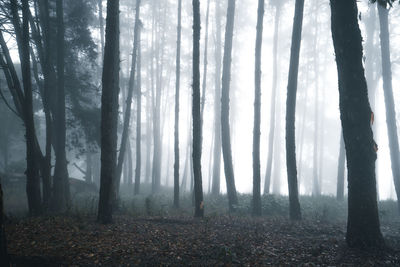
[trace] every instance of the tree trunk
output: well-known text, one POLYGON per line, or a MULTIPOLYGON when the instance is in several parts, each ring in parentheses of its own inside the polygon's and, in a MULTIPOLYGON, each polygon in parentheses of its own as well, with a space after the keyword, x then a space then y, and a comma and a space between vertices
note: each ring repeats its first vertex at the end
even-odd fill
POLYGON ((116 173, 116 178, 114 187, 116 191, 114 194, 117 199, 118 197, 123 164, 126 151, 127 140, 129 137, 129 132, 131 113, 131 109, 132 103, 133 93, 135 82, 138 48, 140 32, 140 23, 139 19, 140 11, 140 0, 136 0, 136 12, 135 16, 134 37, 133 51, 132 54, 131 70, 128 89, 128 93, 126 101, 126 105, 124 117, 123 131, 122 134, 118 158, 116 173))
MULTIPOLYGON (((140 29, 138 32, 138 39, 137 37, 138 45, 138 52, 137 50, 138 55, 137 66, 137 84, 136 88, 137 98, 137 120, 136 125, 137 129, 136 136, 136 157, 135 180, 135 186, 134 191, 135 195, 139 194, 140 188, 141 165, 141 107, 142 103, 141 80, 141 54, 140 33, 140 29)), ((140 2, 140 0, 137 1, 140 2)))
POLYGON ((235 8, 235 0, 228 0, 227 19, 226 25, 224 53, 223 62, 222 85, 221 108, 221 127, 222 149, 223 153, 225 174, 230 211, 234 211, 234 206, 238 203, 236 191, 232 158, 231 143, 229 121, 229 97, 231 74, 232 48, 233 30, 234 26, 235 8))
POLYGON ((319 72, 318 68, 319 66, 317 50, 318 48, 318 20, 317 3, 313 3, 315 4, 315 12, 314 14, 315 18, 314 25, 315 29, 313 49, 314 55, 313 61, 314 73, 315 102, 314 105, 314 135, 313 140, 314 138, 313 149, 313 179, 312 196, 320 196, 320 177, 318 177, 318 161, 319 133, 320 129, 319 120, 319 112, 318 108, 319 104, 319 72))
MULTIPOLYGON (((39 164, 41 164, 43 187, 43 199, 45 207, 48 208, 50 198, 55 195, 51 193, 51 156, 52 148, 54 134, 53 131, 53 124, 51 112, 57 113, 54 109, 56 105, 51 103, 54 99, 54 92, 56 89, 57 84, 55 72, 51 54, 51 39, 52 39, 50 27, 49 8, 48 0, 38 0, 40 22, 42 30, 42 38, 40 38, 38 29, 37 32, 37 37, 36 45, 39 52, 42 48, 39 40, 42 39, 44 52, 40 59, 44 78, 44 87, 43 106, 45 115, 46 129, 46 134, 45 155, 39 164)), ((53 204, 57 204, 55 200, 53 204)), ((32 27, 32 30, 36 28, 32 27)))
MULTIPOLYGON (((3 197, 3 193, 2 188, 0 182, 0 264, 3 266, 10 266, 8 253, 7 250, 7 244, 5 230, 4 214, 3 197)), ((0 179, 1 181, 1 176, 0 179)))
POLYGON ((201 143, 202 135, 200 101, 200 0, 193 0, 192 5, 193 3, 193 87, 192 109, 193 123, 193 160, 194 182, 195 210, 194 217, 203 217, 204 215, 203 193, 202 184, 201 159, 201 143))
POLYGON ((398 202, 398 211, 400 214, 400 200, 399 202, 400 194, 400 155, 396 121, 396 114, 392 84, 392 77, 390 53, 390 41, 389 37, 388 14, 389 10, 384 6, 378 3, 378 11, 380 26, 380 38, 382 61, 382 72, 384 96, 385 102, 387 128, 389 143, 391 162, 391 166, 395 189, 398 202))
POLYGON ((275 143, 274 148, 275 152, 273 155, 273 167, 274 171, 272 189, 272 193, 276 195, 280 195, 281 193, 281 155, 281 132, 282 134, 281 127, 281 100, 280 91, 276 91, 276 102, 275 115, 276 119, 275 124, 275 139, 274 143, 275 143))
POLYGON ((292 38, 290 61, 289 74, 287 92, 286 115, 286 154, 287 170, 289 194, 289 200, 290 218, 293 220, 301 220, 301 213, 298 195, 297 170, 296 164, 295 135, 295 119, 296 103, 297 85, 301 39, 302 26, 303 20, 304 0, 296 0, 295 7, 295 12, 293 25, 292 38))
POLYGON ((98 0, 99 16, 99 23, 100 31, 101 49, 101 60, 104 60, 104 28, 103 11, 103 6, 102 4, 103 0, 98 0))
POLYGON ((176 75, 175 98, 175 108, 174 141, 174 207, 179 208, 179 168, 180 164, 179 151, 179 108, 180 86, 180 66, 181 44, 181 22, 182 4, 182 0, 178 0, 178 16, 177 37, 177 41, 176 64, 176 75))
POLYGON ((118 114, 119 77, 119 12, 119 0, 107 0, 107 8, 106 31, 103 69, 102 80, 102 102, 101 113, 102 117, 101 122, 101 164, 100 191, 98 213, 98 221, 102 223, 108 223, 112 222, 113 201, 115 197, 115 188, 117 157, 117 136, 118 114))
POLYGON ((66 130, 65 107, 64 71, 64 30, 63 7, 63 0, 57 0, 56 4, 57 22, 57 103, 55 116, 56 134, 56 158, 54 174, 54 203, 56 211, 63 212, 67 210, 70 201, 69 188, 69 177, 67 167, 67 163, 65 146, 66 142, 66 130))
POLYGON ((88 183, 92 183, 93 181, 93 170, 92 157, 92 153, 90 151, 86 151, 86 168, 85 181, 88 183))
POLYGON ((32 99, 32 90, 29 47, 29 19, 28 21, 29 4, 27 0, 24 0, 22 8, 23 15, 22 32, 18 45, 20 58, 25 100, 24 98, 25 125, 26 131, 25 135, 26 137, 27 168, 26 172, 27 178, 27 183, 26 188, 28 200, 29 214, 32 216, 40 215, 42 212, 39 171, 38 162, 35 154, 36 150, 35 139, 35 130, 32 99))
POLYGON ((214 109, 214 138, 213 165, 212 194, 215 196, 219 195, 220 191, 220 176, 221 154, 221 56, 222 41, 221 30, 221 14, 220 1, 216 0, 215 3, 215 7, 216 19, 215 23, 216 33, 215 56, 215 86, 214 109))
POLYGON ((203 65, 204 63, 203 76, 202 86, 201 103, 201 122, 203 126, 203 123, 205 105, 206 97, 205 99, 206 94, 207 80, 207 76, 208 56, 208 39, 209 19, 209 12, 210 0, 207 0, 206 22, 206 27, 204 41, 205 48, 204 49, 204 60, 203 65))
POLYGON ((375 173, 375 161, 377 156, 374 148, 375 144, 371 128, 371 110, 368 99, 367 88, 362 61, 362 39, 357 19, 358 15, 356 0, 331 0, 331 18, 332 36, 335 50, 339 82, 340 107, 341 117, 348 169, 348 216, 346 240, 348 245, 352 247, 359 247, 382 246, 384 242, 381 233, 378 212, 375 173))
POLYGON ((344 186, 345 166, 345 152, 346 154, 343 137, 343 133, 341 132, 340 142, 339 155, 338 164, 337 183, 337 192, 336 196, 337 200, 342 201, 343 201, 344 197, 344 186))
POLYGON ((264 10, 264 0, 259 0, 258 3, 257 29, 255 51, 255 89, 254 112, 254 119, 253 142, 253 196, 252 211, 253 215, 257 216, 261 216, 261 208, 260 177, 260 139, 261 109, 261 65, 262 43, 263 28, 264 10))
POLYGON ((268 155, 266 171, 264 185, 264 194, 269 194, 270 190, 271 177, 274 145, 275 124, 276 102, 276 97, 278 74, 278 51, 279 29, 280 12, 281 8, 279 2, 276 7, 275 14, 274 28, 273 49, 273 73, 271 97, 270 108, 270 119, 268 147, 268 155))
POLYGON ((132 152, 131 143, 129 139, 128 138, 127 147, 127 158, 128 170, 127 175, 128 179, 127 183, 130 185, 132 184, 133 176, 133 165, 132 152))

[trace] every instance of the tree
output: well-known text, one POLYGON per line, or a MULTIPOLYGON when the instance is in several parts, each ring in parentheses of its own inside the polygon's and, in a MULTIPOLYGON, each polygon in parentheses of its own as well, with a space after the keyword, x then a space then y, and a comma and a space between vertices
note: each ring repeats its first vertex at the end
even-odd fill
POLYGON ((139 18, 140 14, 140 0, 136 0, 136 12, 135 16, 134 37, 134 42, 133 47, 130 77, 129 81, 128 90, 128 96, 127 94, 125 113, 124 120, 123 129, 120 146, 118 157, 117 170, 115 184, 115 196, 118 196, 120 182, 121 178, 122 170, 125 154, 126 154, 127 140, 129 136, 129 129, 131 114, 131 108, 132 104, 133 92, 135 82, 135 78, 137 62, 137 55, 140 31, 140 22, 139 18))
POLYGON ((193 83, 192 88, 193 92, 192 101, 193 133, 193 161, 194 183, 195 209, 195 217, 204 217, 203 191, 202 186, 201 159, 201 146, 202 132, 201 125, 200 102, 200 0, 193 0, 192 4, 193 6, 193 83))
POLYGON ((261 214, 261 208, 260 177, 260 139, 261 109, 261 64, 262 42, 263 29, 264 7, 264 0, 259 0, 258 3, 257 30, 256 38, 255 53, 255 89, 254 112, 254 119, 253 142, 253 208, 253 215, 260 216, 261 214))
MULTIPOLYGON (((136 136, 136 158, 135 179, 135 186, 134 190, 135 195, 139 194, 140 188, 141 165, 141 109, 142 101, 141 80, 141 47, 140 38, 141 34, 140 33, 140 29, 139 29, 137 41, 138 41, 138 49, 137 54, 138 52, 137 58, 138 56, 137 63, 137 81, 136 85, 137 103, 137 120, 136 125, 137 129, 136 136)), ((129 150, 131 149, 128 146, 129 150)))
POLYGON ((201 118, 202 124, 203 126, 204 111, 205 105, 205 101, 207 82, 207 76, 208 56, 208 38, 209 20, 210 0, 207 0, 206 22, 206 27, 204 39, 204 44, 205 48, 204 49, 203 76, 202 86, 201 101, 201 118))
POLYGON ((281 5, 280 1, 274 1, 275 7, 274 27, 273 48, 273 69, 272 90, 270 106, 270 123, 269 130, 268 151, 268 155, 266 171, 264 185, 264 194, 268 194, 270 191, 270 187, 272 168, 273 154, 274 146, 275 124, 276 100, 278 73, 278 51, 279 29, 279 24, 281 9, 281 5))
POLYGON ((343 133, 341 133, 340 142, 339 154, 338 163, 337 183, 337 192, 336 196, 337 200, 342 201, 344 198, 344 186, 345 166, 345 149, 343 137, 343 133))
POLYGON ((391 161, 391 166, 395 189, 398 201, 398 211, 400 214, 400 200, 399 202, 400 194, 400 154, 398 136, 397 132, 395 103, 394 101, 392 83, 391 58, 390 53, 390 44, 388 20, 388 3, 385 1, 378 1, 378 12, 380 27, 380 41, 382 61, 382 72, 384 96, 385 102, 386 118, 391 161))
POLYGON ((28 200, 29 211, 30 215, 38 215, 42 213, 39 173, 38 163, 36 157, 36 140, 33 110, 32 95, 32 87, 30 63, 29 40, 29 17, 28 19, 29 5, 28 0, 22 0, 22 11, 23 15, 22 32, 21 38, 18 45, 20 58, 22 75, 25 100, 23 109, 25 113, 24 115, 25 119, 26 132, 25 134, 26 138, 27 168, 26 172, 27 176, 27 184, 26 188, 28 200))
POLYGON ((178 0, 178 18, 177 33, 176 68, 176 73, 175 96, 175 108, 174 141, 174 205, 177 209, 179 206, 179 167, 180 163, 179 154, 179 108, 180 86, 180 65, 181 43, 181 22, 182 4, 182 0, 178 0))
MULTIPOLYGON (((4 216, 3 195, 2 188, 0 182, 0 264, 3 266, 10 266, 8 253, 7 250, 7 244, 5 230, 4 216)), ((0 179, 1 181, 1 176, 0 179)))
POLYGON ((215 3, 215 10, 216 16, 215 25, 216 31, 215 54, 215 81, 214 104, 214 136, 213 159, 213 169, 212 190, 212 194, 215 196, 220 193, 220 176, 221 154, 221 56, 221 48, 222 44, 221 29, 221 14, 220 1, 216 0, 215 3))
POLYGON ((303 20, 304 0, 296 0, 295 7, 295 11, 292 34, 292 39, 290 59, 289 73, 287 91, 286 114, 286 152, 287 170, 289 194, 289 206, 290 218, 293 220, 297 220, 301 219, 301 213, 298 195, 297 170, 296 163, 295 136, 295 119, 296 103, 297 85, 301 39, 302 26, 303 20))
POLYGON ((362 39, 357 19, 358 15, 356 0, 331 0, 331 29, 336 58, 339 82, 340 108, 342 128, 345 145, 348 170, 348 215, 346 239, 347 244, 352 247, 369 247, 382 246, 384 242, 381 233, 378 212, 375 173, 375 161, 377 157, 371 127, 371 110, 368 99, 367 87, 362 60, 362 39))
POLYGON ((234 210, 234 206, 238 203, 235 184, 233 167, 232 158, 231 143, 229 121, 229 97, 231 74, 232 48, 232 44, 235 12, 235 0, 228 0, 227 17, 225 36, 225 41, 223 61, 221 100, 221 130, 222 148, 223 154, 225 175, 229 202, 229 208, 232 212, 234 210))
POLYGON ((101 162, 100 185, 100 191, 98 213, 98 221, 102 223, 110 223, 112 219, 114 192, 117 158, 117 134, 118 112, 119 78, 119 0, 107 0, 107 7, 106 30, 102 79, 101 134, 101 162))
POLYGON ((66 129, 65 106, 64 70, 64 31, 63 0, 57 0, 56 4, 57 22, 57 97, 56 101, 57 101, 55 117, 55 124, 56 158, 54 174, 54 203, 56 211, 66 211, 70 201, 69 189, 69 185, 65 144, 66 144, 66 129))

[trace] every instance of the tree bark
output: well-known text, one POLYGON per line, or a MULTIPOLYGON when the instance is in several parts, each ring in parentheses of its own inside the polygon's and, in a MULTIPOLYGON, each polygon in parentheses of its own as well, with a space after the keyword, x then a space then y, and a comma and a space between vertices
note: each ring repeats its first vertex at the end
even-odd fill
POLYGON ((179 149, 179 115, 180 79, 180 66, 181 44, 181 22, 182 4, 182 0, 178 0, 178 16, 177 35, 177 39, 176 62, 176 73, 175 96, 175 103, 174 140, 174 207, 179 208, 179 168, 180 164, 179 149))
POLYGON ((138 37, 137 39, 138 43, 138 47, 137 54, 138 52, 137 67, 137 81, 136 85, 137 101, 137 120, 136 125, 137 129, 136 136, 136 157, 135 180, 135 186, 134 191, 135 195, 139 194, 140 190, 141 163, 141 107, 142 103, 141 80, 141 55, 140 32, 140 28, 138 31, 138 37))
POLYGON ((232 48, 233 30, 234 26, 235 8, 235 0, 228 0, 227 17, 225 36, 225 42, 223 62, 221 106, 221 127, 222 149, 223 153, 225 174, 230 211, 234 211, 234 206, 238 203, 236 191, 232 158, 231 143, 229 121, 229 97, 231 74, 232 48))
POLYGON ((261 216, 261 201, 260 182, 261 178, 260 171, 260 139, 261 109, 261 65, 262 43, 263 30, 264 8, 264 0, 258 0, 258 9, 257 24, 256 28, 257 32, 256 36, 255 55, 255 83, 254 118, 253 143, 253 195, 252 212, 254 216, 261 216))
POLYGON ((67 167, 67 163, 65 146, 66 142, 66 130, 65 107, 64 71, 64 30, 63 7, 63 0, 57 0, 56 4, 57 22, 57 103, 55 116, 56 134, 56 158, 54 174, 54 203, 56 211, 65 212, 70 204, 69 185, 69 177, 67 167))
POLYGON ((343 201, 344 197, 344 186, 345 166, 345 153, 346 153, 344 144, 343 133, 341 133, 340 142, 339 155, 338 164, 337 183, 337 192, 336 196, 337 200, 342 201, 343 201))
POLYGON ((215 7, 216 19, 215 23, 216 33, 215 56, 215 85, 214 108, 214 133, 213 164, 212 194, 215 196, 219 195, 220 191, 220 176, 221 154, 221 56, 222 41, 221 30, 221 14, 220 1, 216 0, 215 3, 215 7))
POLYGON ((119 0, 107 0, 106 36, 104 54, 104 58, 102 80, 102 102, 101 113, 102 117, 101 122, 101 158, 100 191, 98 213, 98 221, 102 223, 108 223, 112 222, 113 203, 115 196, 115 188, 117 157, 117 136, 118 114, 119 77, 120 60, 119 57, 119 0))
POLYGON ((388 14, 389 10, 384 6, 378 3, 378 13, 380 25, 380 40, 382 60, 382 72, 384 96, 386 112, 386 120, 389 143, 391 162, 391 167, 396 194, 398 201, 398 211, 400 214, 400 204, 399 200, 400 196, 400 155, 398 138, 396 120, 396 115, 395 104, 393 95, 390 50, 390 42, 388 20, 388 14))
POLYGON ((193 87, 192 109, 193 123, 193 159, 194 181, 195 210, 194 217, 203 217, 204 215, 203 191, 202 186, 201 157, 201 143, 202 135, 200 101, 200 0, 193 0, 192 5, 193 3, 193 87))
MULTIPOLYGON (((5 229, 4 215, 3 197, 3 193, 2 188, 0 182, 0 264, 3 266, 10 266, 9 258, 7 250, 7 245, 5 229)), ((1 181, 1 176, 0 179, 1 181)))
POLYGON ((348 245, 352 247, 369 247, 382 246, 384 242, 381 233, 378 212, 375 173, 375 161, 377 156, 374 148, 375 144, 371 127, 371 110, 368 99, 367 86, 362 63, 362 38, 357 19, 358 15, 356 0, 331 0, 331 19, 332 35, 336 58, 339 82, 340 107, 341 117, 348 169, 348 216, 346 240, 348 245))
POLYGON ((274 146, 275 124, 276 102, 276 95, 278 75, 278 51, 279 29, 279 24, 281 8, 280 3, 277 3, 275 10, 274 32, 273 45, 273 73, 271 97, 270 108, 270 119, 268 147, 268 155, 266 171, 264 185, 264 194, 269 194, 270 192, 271 175, 272 171, 272 166, 274 146))
POLYGON ((298 195, 297 170, 296 164, 295 135, 295 119, 296 103, 297 85, 301 39, 302 26, 303 20, 304 0, 296 0, 295 7, 295 12, 293 25, 292 38, 290 61, 289 73, 287 91, 286 116, 286 154, 287 170, 289 194, 289 206, 290 218, 293 220, 301 220, 301 213, 298 195))
POLYGON ((207 0, 206 22, 206 27, 204 39, 204 43, 205 47, 204 49, 203 76, 202 86, 201 101, 201 120, 203 126, 204 111, 205 107, 206 98, 207 76, 208 56, 208 39, 209 19, 209 12, 210 0, 207 0))

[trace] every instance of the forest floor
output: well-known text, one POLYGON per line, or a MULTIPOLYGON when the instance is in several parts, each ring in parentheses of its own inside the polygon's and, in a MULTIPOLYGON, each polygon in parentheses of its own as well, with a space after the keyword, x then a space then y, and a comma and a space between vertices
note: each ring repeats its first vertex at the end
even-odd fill
POLYGON ((217 266, 221 265, 258 266, 400 266, 400 222, 382 223, 382 229, 386 242, 392 249, 384 251, 361 251, 348 248, 345 243, 345 223, 330 222, 316 219, 293 222, 282 216, 256 218, 249 216, 210 215, 198 220, 188 216, 145 216, 117 215, 113 224, 103 225, 96 223, 94 216, 69 216, 11 219, 6 226, 9 253, 15 266, 128 266, 132 265, 155 266, 217 266))

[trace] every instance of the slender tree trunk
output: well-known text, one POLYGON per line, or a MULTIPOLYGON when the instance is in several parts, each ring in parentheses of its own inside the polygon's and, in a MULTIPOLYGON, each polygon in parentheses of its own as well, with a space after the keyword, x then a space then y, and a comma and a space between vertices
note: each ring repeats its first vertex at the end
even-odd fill
POLYGON ((259 0, 258 3, 257 29, 255 51, 255 89, 254 112, 254 119, 253 142, 253 202, 252 211, 253 215, 257 216, 261 216, 261 194, 260 185, 261 181, 260 168, 260 139, 261 109, 261 65, 262 43, 263 30, 264 8, 264 0, 259 0))
POLYGON ((229 122, 229 97, 231 74, 232 48, 233 30, 234 26, 235 8, 235 0, 228 0, 227 19, 225 37, 225 42, 223 62, 222 83, 221 110, 221 127, 222 149, 223 153, 225 174, 230 211, 234 211, 234 206, 238 203, 236 191, 233 167, 232 159, 231 142, 229 122))
POLYGON ((273 47, 273 72, 271 97, 270 108, 270 119, 268 147, 268 155, 266 171, 264 185, 264 194, 269 194, 270 190, 271 177, 274 146, 275 123, 276 103, 277 84, 278 76, 278 49, 279 31, 279 27, 280 13, 281 9, 280 4, 277 4, 275 8, 276 8, 275 13, 274 30, 273 47))
POLYGON ((273 166, 274 171, 272 189, 272 193, 276 195, 280 195, 281 193, 281 161, 282 157, 281 152, 281 132, 282 134, 281 125, 281 100, 280 91, 276 91, 276 102, 275 115, 276 119, 275 124, 275 135, 274 148, 275 152, 273 155, 273 162, 274 168, 273 166))
POLYGON ((193 159, 194 181, 195 210, 194 217, 203 217, 204 215, 203 193, 202 184, 201 159, 201 142, 202 136, 200 106, 200 0, 193 0, 192 5, 193 3, 193 87, 192 109, 193 123, 193 159))
POLYGON ((135 82, 137 59, 140 31, 140 23, 139 19, 140 13, 140 0, 136 0, 136 10, 134 32, 134 42, 133 47, 130 78, 129 81, 128 92, 124 117, 123 131, 122 134, 118 158, 116 173, 116 178, 114 187, 116 191, 114 194, 117 199, 118 197, 123 164, 126 151, 127 140, 129 137, 129 132, 131 113, 131 109, 132 103, 133 93, 135 82))
POLYGON ((315 14, 314 12, 315 19, 314 23, 315 25, 315 29, 313 49, 314 55, 313 65, 314 69, 314 80, 315 92, 314 115, 314 134, 313 141, 314 139, 313 148, 313 183, 312 196, 320 196, 320 187, 318 173, 318 152, 319 142, 318 142, 320 126, 319 123, 319 112, 318 108, 319 102, 319 66, 317 49, 318 47, 318 16, 317 3, 313 3, 315 4, 315 14))
POLYGON ((214 109, 214 138, 213 165, 212 194, 215 196, 220 194, 220 176, 221 154, 221 56, 222 43, 221 28, 221 14, 220 1, 216 0, 215 3, 215 7, 216 19, 215 23, 216 33, 215 56, 215 86, 214 109))
POLYGON ((27 178, 27 183, 26 188, 28 200, 29 214, 32 216, 40 215, 42 212, 42 208, 40 186, 39 168, 35 153, 36 148, 35 143, 35 129, 33 112, 32 95, 31 70, 30 67, 29 40, 29 23, 28 19, 29 5, 28 0, 23 0, 22 3, 23 21, 21 30, 21 37, 18 43, 24 92, 24 112, 26 133, 25 134, 26 138, 27 168, 26 172, 27 178))
POLYGON ((346 240, 348 245, 352 247, 361 247, 382 246, 384 242, 381 234, 378 211, 375 172, 375 161, 377 156, 374 147, 373 134, 371 128, 371 110, 368 99, 367 86, 362 63, 362 38, 357 19, 358 15, 356 0, 331 0, 331 22, 333 43, 335 50, 339 82, 340 108, 343 133, 345 145, 348 170, 348 216, 346 240))
MULTIPOLYGON (((52 37, 50 29, 49 6, 48 0, 38 0, 40 22, 42 30, 42 35, 44 52, 41 61, 44 79, 44 90, 43 105, 45 114, 46 128, 46 134, 45 155, 41 162, 42 177, 43 183, 43 197, 45 207, 48 207, 50 198, 52 197, 51 190, 51 157, 53 138, 53 123, 51 113, 54 110, 55 104, 51 104, 54 99, 54 94, 57 84, 51 53, 51 41, 52 37)), ((39 50, 41 46, 37 40, 36 45, 39 50)))
POLYGON ((101 49, 101 60, 104 60, 104 28, 103 11, 103 3, 102 5, 103 0, 98 0, 99 16, 99 23, 100 31, 101 49))
POLYGON ((100 192, 98 212, 98 221, 102 223, 110 223, 112 220, 113 202, 115 198, 115 188, 117 157, 117 135, 118 113, 119 77, 120 60, 119 57, 119 0, 107 0, 107 8, 106 31, 102 80, 102 101, 101 138, 101 163, 100 192))
POLYGON ((139 194, 140 188, 141 165, 141 107, 142 103, 141 80, 141 52, 140 35, 140 31, 139 29, 138 36, 138 48, 137 71, 137 86, 136 90, 137 96, 137 120, 136 125, 137 129, 136 136, 136 159, 135 180, 135 186, 134 191, 135 195, 139 194))
MULTIPOLYGON (((2 188, 0 182, 0 264, 3 266, 10 266, 8 253, 7 250, 7 245, 5 229, 4 215, 3 197, 3 193, 2 188)), ((1 181, 1 176, 0 179, 1 181)))
POLYGON ((304 0, 296 0, 295 9, 295 13, 293 25, 291 51, 289 73, 287 92, 286 115, 286 154, 287 170, 289 194, 289 200, 290 218, 293 220, 297 220, 301 219, 301 213, 298 195, 297 173, 295 147, 295 119, 296 103, 297 85, 301 39, 302 26, 303 20, 304 0))
POLYGON ((205 99, 206 94, 207 80, 207 76, 208 56, 208 39, 209 19, 210 0, 207 0, 206 22, 206 27, 204 41, 205 48, 204 49, 204 60, 203 65, 204 63, 203 76, 202 86, 201 103, 201 122, 203 126, 203 123, 205 105, 206 97, 205 99))
POLYGON ((56 4, 57 22, 57 103, 55 120, 56 130, 56 160, 54 174, 54 190, 55 210, 62 212, 66 211, 70 201, 69 188, 69 177, 67 167, 67 163, 65 146, 66 142, 66 130, 65 107, 64 71, 64 30, 63 7, 63 0, 57 0, 56 4))
POLYGON ((129 139, 128 138, 127 147, 127 162, 126 162, 128 166, 127 176, 128 178, 127 182, 130 186, 132 184, 133 176, 133 167, 132 150, 131 143, 129 139))
POLYGON ((343 136, 343 133, 341 133, 340 142, 339 155, 338 164, 337 183, 337 192, 336 196, 337 200, 342 201, 343 201, 344 197, 344 187, 345 167, 345 152, 346 154, 343 136))
POLYGON ((175 97, 175 109, 174 142, 174 206, 179 209, 179 168, 180 164, 179 151, 179 108, 180 86, 180 66, 181 44, 181 22, 182 4, 182 0, 178 0, 178 16, 177 37, 177 41, 176 64, 176 74, 175 97))
POLYGON ((388 134, 390 152, 392 173, 396 194, 398 201, 398 211, 400 214, 400 200, 399 202, 400 194, 400 155, 397 129, 395 104, 393 95, 391 63, 390 54, 390 44, 388 20, 388 14, 389 10, 384 6, 378 4, 378 11, 380 26, 380 38, 382 61, 382 73, 384 94, 386 113, 387 130, 388 134))
POLYGON ((92 153, 90 151, 86 151, 86 168, 85 181, 88 183, 92 183, 93 181, 93 170, 92 157, 92 153))

